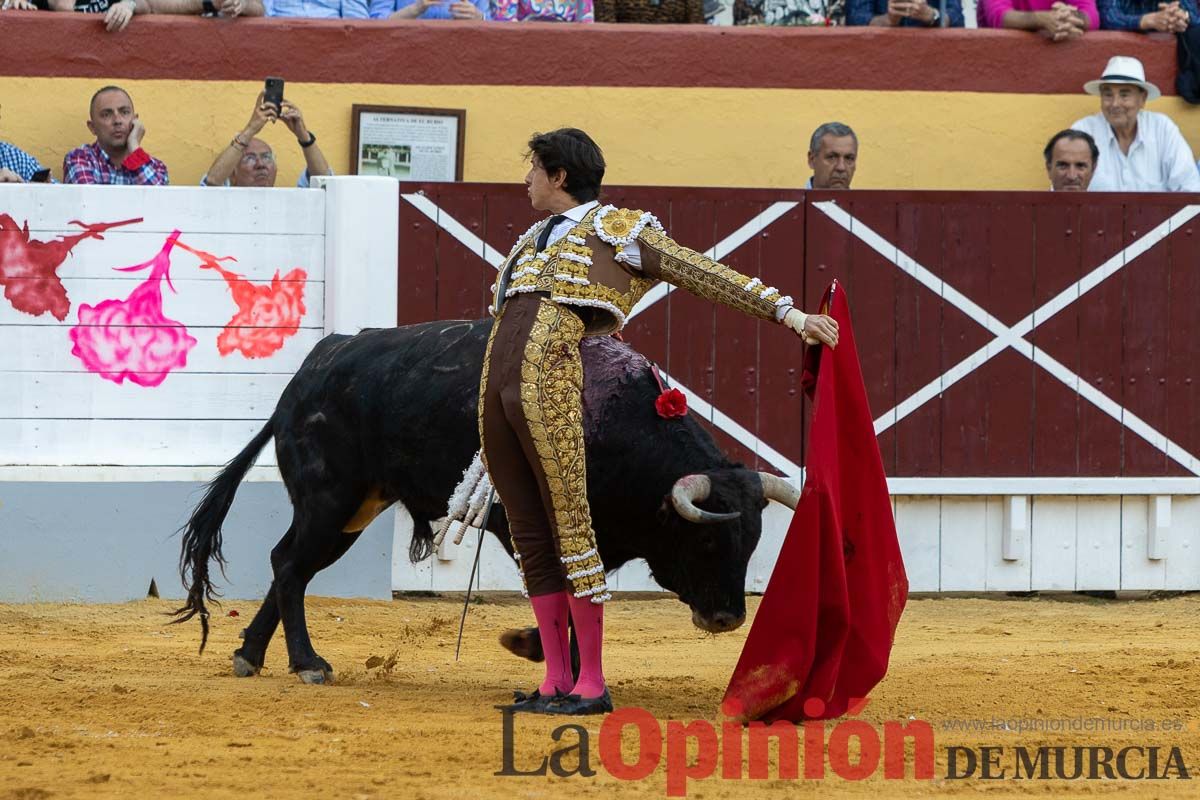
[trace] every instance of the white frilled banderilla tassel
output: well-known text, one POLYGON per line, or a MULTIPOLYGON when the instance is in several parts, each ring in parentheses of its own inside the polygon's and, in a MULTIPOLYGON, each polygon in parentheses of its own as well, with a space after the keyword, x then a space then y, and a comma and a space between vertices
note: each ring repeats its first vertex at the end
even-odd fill
POLYGON ((454 526, 458 526, 453 540, 456 545, 460 544, 469 526, 482 527, 485 523, 484 517, 493 488, 481 458, 481 454, 477 452, 469 467, 464 471, 463 478, 453 492, 448 504, 447 516, 435 536, 433 543, 435 548, 440 547, 446 535, 454 526))

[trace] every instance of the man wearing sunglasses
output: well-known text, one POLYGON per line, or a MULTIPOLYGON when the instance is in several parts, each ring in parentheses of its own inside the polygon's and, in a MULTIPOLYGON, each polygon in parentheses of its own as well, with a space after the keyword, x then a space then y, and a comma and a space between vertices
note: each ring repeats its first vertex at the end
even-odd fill
POLYGON ((274 187, 276 182, 277 167, 273 151, 269 144, 255 136, 269 123, 282 122, 295 138, 306 160, 306 169, 301 173, 296 185, 301 188, 308 188, 310 175, 329 175, 333 174, 312 132, 307 129, 301 110, 295 105, 284 99, 279 109, 272 103, 264 102, 264 95, 260 93, 249 121, 218 156, 200 182, 203 186, 241 186, 274 187))

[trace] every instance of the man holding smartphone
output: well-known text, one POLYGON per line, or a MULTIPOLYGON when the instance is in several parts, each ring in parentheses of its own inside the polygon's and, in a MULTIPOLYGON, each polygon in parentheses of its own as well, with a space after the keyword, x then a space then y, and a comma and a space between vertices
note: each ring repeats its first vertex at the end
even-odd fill
POLYGON ((43 167, 36 158, 8 142, 0 141, 0 183, 18 183, 34 181, 44 175, 43 181, 49 180, 49 170, 43 167))
POLYGON ((146 152, 141 145, 146 133, 146 128, 135 111, 130 95, 120 87, 111 85, 101 88, 92 97, 87 127, 96 137, 96 141, 79 147, 69 152, 64 159, 64 182, 70 184, 125 185, 168 185, 168 174, 166 165, 146 152))
POLYGON ((300 188, 308 188, 310 175, 333 175, 332 171, 317 142, 315 134, 308 129, 300 109, 292 103, 282 98, 282 79, 268 79, 268 88, 273 89, 271 101, 263 91, 258 96, 249 121, 218 156, 199 183, 204 186, 243 186, 274 187, 277 176, 277 167, 273 151, 269 144, 256 137, 267 125, 281 122, 296 139, 306 162, 306 168, 301 174, 296 185, 300 188))

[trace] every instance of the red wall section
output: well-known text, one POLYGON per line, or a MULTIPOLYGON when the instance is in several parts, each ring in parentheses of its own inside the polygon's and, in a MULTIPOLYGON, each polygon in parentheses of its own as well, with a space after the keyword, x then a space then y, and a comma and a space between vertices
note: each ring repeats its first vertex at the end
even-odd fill
POLYGON ((296 82, 467 85, 691 86, 863 90, 915 90, 1078 94, 1085 81, 1095 78, 1113 53, 1137 56, 1166 94, 1174 91, 1175 47, 1173 38, 1109 32, 1090 33, 1079 41, 1060 45, 1026 32, 990 30, 882 30, 871 28, 808 28, 615 25, 529 25, 490 23, 399 22, 274 19, 215 20, 166 16, 140 17, 121 35, 108 35, 96 15, 6 12, 0 30, 3 53, 0 74, 14 76, 168 79, 257 80, 276 73, 296 82))
MULTIPOLYGON (((1054 195, 1050 193, 787 192, 619 187, 606 190, 606 202, 653 211, 680 242, 705 251, 777 201, 798 205, 725 257, 726 263, 795 295, 808 311, 835 277, 847 290, 873 413, 879 417, 974 354, 995 338, 976 319, 912 277, 911 259, 1007 327, 1015 324, 1147 235, 1196 198, 1174 195, 1054 195), (834 222, 816 203, 831 201, 882 238, 872 244, 834 222)), ((1151 476, 1191 474, 1144 438, 1010 347, 933 393, 930 399, 878 438, 890 476, 1151 476)), ((1200 452, 1200 328, 1194 322, 1200 300, 1200 221, 1199 217, 1189 220, 1052 317, 1043 317, 1024 339, 1114 404, 1193 455, 1200 452)), ((674 292, 629 323, 624 337, 674 377, 792 461, 802 463, 805 408, 799 388, 800 347, 781 327, 754 322, 680 292, 674 292)), ((494 270, 408 202, 401 201, 400 322, 484 316, 494 270)), ((431 201, 503 254, 535 218, 522 187, 486 184, 402 184, 402 192, 423 190, 431 201)), ((720 445, 746 464, 771 467, 733 439, 716 430, 720 445)))

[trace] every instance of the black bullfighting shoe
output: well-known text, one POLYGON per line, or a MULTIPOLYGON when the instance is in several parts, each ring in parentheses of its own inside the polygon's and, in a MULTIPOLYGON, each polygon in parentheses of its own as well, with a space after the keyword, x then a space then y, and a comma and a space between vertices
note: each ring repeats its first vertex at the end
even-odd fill
POLYGON ((560 700, 565 700, 568 696, 559 690, 553 695, 543 695, 536 688, 531 694, 520 691, 514 691, 514 703, 503 705, 496 705, 495 708, 505 711, 537 713, 548 713, 546 709, 550 703, 560 700))
POLYGON ((554 698, 547 705, 543 713, 558 715, 590 715, 608 713, 614 711, 610 693, 607 686, 602 695, 594 698, 584 698, 576 694, 567 695, 554 698))

